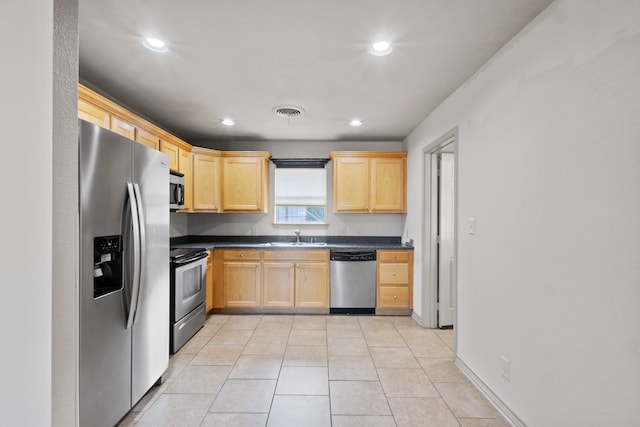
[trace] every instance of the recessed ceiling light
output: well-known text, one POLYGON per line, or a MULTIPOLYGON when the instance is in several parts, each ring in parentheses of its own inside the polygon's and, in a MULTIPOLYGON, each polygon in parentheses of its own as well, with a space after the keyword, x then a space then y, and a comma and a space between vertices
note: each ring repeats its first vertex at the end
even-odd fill
POLYGON ((236 124, 234 120, 230 118, 224 118, 221 122, 223 125, 228 126, 234 126, 236 124))
POLYGON ((168 49, 166 43, 159 39, 151 37, 147 37, 143 40, 143 44, 146 48, 155 52, 166 52, 168 49))
POLYGON ((354 119, 350 121, 349 125, 353 127, 358 127, 362 125, 364 123, 360 120, 358 119, 354 119))
POLYGON ((380 41, 373 43, 369 48, 369 53, 376 56, 381 56, 388 55, 393 49, 392 45, 389 42, 385 41, 380 41))

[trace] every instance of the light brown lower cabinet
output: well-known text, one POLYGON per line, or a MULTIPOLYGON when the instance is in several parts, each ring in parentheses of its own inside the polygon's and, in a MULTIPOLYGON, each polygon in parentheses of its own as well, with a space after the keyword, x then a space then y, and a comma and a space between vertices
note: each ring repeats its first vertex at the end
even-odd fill
POLYGON ((262 305, 261 290, 261 264, 260 259, 261 255, 260 251, 252 250, 232 250, 224 252, 223 271, 224 294, 226 298, 226 307, 249 308, 257 308, 262 305))
POLYGON ((295 307, 315 308, 322 309, 329 308, 329 266, 328 262, 296 262, 295 279, 295 307))
POLYGON ((213 260, 214 256, 213 255, 214 251, 209 249, 209 255, 207 261, 207 268, 206 287, 205 296, 206 294, 205 303, 206 311, 209 312, 213 308, 214 304, 214 294, 213 290, 214 276, 214 270, 213 266, 214 262, 213 260))
POLYGON ((214 251, 211 297, 213 310, 232 312, 235 308, 243 311, 282 312, 293 312, 326 313, 329 309, 329 250, 267 250, 221 249, 214 251))
POLYGON ((295 271, 293 262, 285 262, 265 261, 263 264, 263 300, 262 305, 265 307, 294 307, 294 293, 295 271))
POLYGON ((413 291, 412 287, 413 275, 413 250, 377 250, 377 295, 376 314, 411 314, 412 308, 412 301, 413 291))

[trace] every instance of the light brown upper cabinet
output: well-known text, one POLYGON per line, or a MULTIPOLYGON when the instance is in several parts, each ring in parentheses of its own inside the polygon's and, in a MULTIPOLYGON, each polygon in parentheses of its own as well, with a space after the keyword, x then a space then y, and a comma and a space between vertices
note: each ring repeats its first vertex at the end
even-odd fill
POLYGON ((143 129, 137 129, 135 140, 140 143, 158 151, 160 150, 160 137, 150 132, 143 129))
POLYGON ((337 213, 406 213, 406 152, 331 152, 331 158, 333 162, 333 211, 337 213))
POLYGON ((193 167, 192 171, 193 195, 192 212, 247 212, 262 213, 268 211, 268 163, 269 153, 263 152, 225 152, 199 147, 192 147, 193 167))
POLYGON ((160 151, 169 157, 169 169, 176 171, 184 175, 184 183, 185 187, 184 200, 184 208, 178 212, 191 212, 193 207, 193 202, 192 197, 194 184, 193 179, 192 161, 191 154, 192 146, 176 138, 169 139, 161 138, 159 143, 160 151))
POLYGON ((169 169, 176 171, 178 171, 179 167, 179 147, 171 142, 164 140, 160 140, 160 151, 165 154, 169 157, 169 169))
POLYGON ((93 104, 85 99, 79 98, 78 103, 78 117, 84 120, 97 125, 103 128, 110 129, 110 121, 111 117, 109 113, 93 104))
POLYGON ((222 212, 247 212, 264 213, 268 212, 268 160, 270 156, 268 152, 222 152, 222 172, 223 176, 222 199, 222 212))
POLYGON ((193 161, 193 202, 192 207, 194 212, 220 212, 220 152, 204 148, 197 147, 193 147, 192 151, 193 161))
POLYGON ((170 169, 184 174, 185 190, 185 207, 178 212, 239 212, 262 213, 268 212, 268 161, 270 157, 268 152, 251 152, 241 151, 225 152, 192 146, 145 119, 129 111, 113 101, 81 84, 78 84, 78 117, 160 151, 168 156, 170 169))
POLYGON ((132 124, 125 120, 121 118, 116 116, 112 116, 111 121, 110 130, 132 140, 135 140, 136 132, 136 127, 132 124))
POLYGON ((191 152, 184 148, 179 148, 178 171, 184 175, 184 208, 179 212, 191 212, 193 209, 193 175, 192 156, 191 152))
POLYGON ((162 151, 168 154, 172 163, 171 169, 179 170, 178 160, 179 154, 178 149, 182 149, 189 153, 191 145, 145 119, 135 114, 113 101, 81 84, 78 84, 78 117, 155 149, 162 151), (161 139, 165 146, 163 151, 161 139))

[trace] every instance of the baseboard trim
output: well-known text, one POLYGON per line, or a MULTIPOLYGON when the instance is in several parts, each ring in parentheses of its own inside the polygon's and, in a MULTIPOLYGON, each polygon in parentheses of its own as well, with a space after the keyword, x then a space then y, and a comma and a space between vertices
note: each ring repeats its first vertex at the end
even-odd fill
POLYGON ((420 326, 425 327, 426 327, 423 323, 423 322, 420 316, 417 315, 415 311, 412 310, 411 315, 411 316, 420 326))
POLYGON ((456 365, 479 390, 490 402, 505 418, 513 427, 526 427, 526 425, 493 391, 460 359, 456 355, 454 362, 456 365))

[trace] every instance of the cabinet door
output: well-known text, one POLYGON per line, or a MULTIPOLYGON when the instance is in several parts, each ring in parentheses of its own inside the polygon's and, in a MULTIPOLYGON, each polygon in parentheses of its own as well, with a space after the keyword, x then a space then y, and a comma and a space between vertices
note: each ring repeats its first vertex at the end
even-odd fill
POLYGON ((263 212, 263 168, 266 167, 264 159, 260 158, 246 157, 230 157, 223 159, 223 192, 222 211, 255 212, 263 212))
POLYGON ((182 148, 179 148, 178 171, 184 175, 184 207, 183 211, 191 211, 192 209, 193 178, 192 175, 192 157, 190 152, 182 148))
POLYGON ((150 132, 140 128, 138 128, 136 134, 135 140, 140 143, 156 150, 160 150, 160 138, 150 132))
POLYGON ((132 140, 135 140, 135 136, 136 130, 135 126, 128 122, 116 116, 112 116, 111 121, 110 130, 132 140))
POLYGON ((82 99, 78 99, 78 117, 84 120, 95 124, 101 127, 106 129, 110 129, 110 115, 109 113, 82 99))
POLYGON ((209 256, 207 262, 206 292, 206 312, 209 312, 214 306, 214 284, 213 257, 213 250, 209 250, 209 256))
POLYGON ((226 307, 260 307, 261 303, 261 275, 260 262, 245 262, 225 261, 223 264, 223 280, 225 288, 226 302, 226 307))
POLYGON ((294 307, 294 266, 292 262, 263 262, 263 307, 294 307))
POLYGON ((371 182, 371 189, 370 210, 373 212, 402 213, 406 212, 406 158, 371 158, 370 162, 371 182))
POLYGON ((219 211, 219 165, 220 157, 198 153, 193 155, 193 211, 219 211))
POLYGON ((368 158, 358 157, 335 157, 333 167, 333 212, 348 213, 367 212, 369 209, 369 162, 368 158))
POLYGON ((325 262, 297 262, 295 270, 295 307, 322 308, 329 308, 329 264, 325 262))
POLYGON ((167 155, 169 158, 169 169, 176 171, 180 170, 179 169, 179 147, 164 140, 160 140, 160 151, 167 155))

